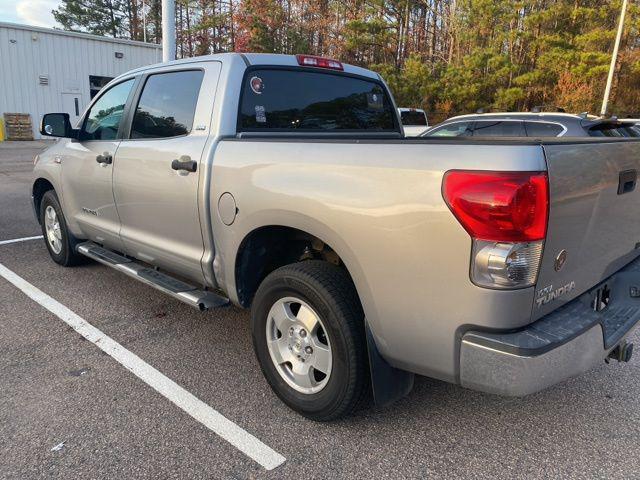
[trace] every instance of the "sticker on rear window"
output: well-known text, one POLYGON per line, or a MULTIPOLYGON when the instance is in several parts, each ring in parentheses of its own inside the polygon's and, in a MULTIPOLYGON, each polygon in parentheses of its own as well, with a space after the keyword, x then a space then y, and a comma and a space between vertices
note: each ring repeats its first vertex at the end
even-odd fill
POLYGON ((376 93, 367 93, 367 100, 368 108, 374 110, 382 110, 383 108, 383 98, 382 94, 376 93))
POLYGON ((262 94, 262 93, 264 89, 264 85, 263 80, 259 77, 255 76, 250 79, 250 86, 252 90, 255 94, 262 94))
POLYGON ((261 123, 266 123, 267 119, 266 118, 265 107, 260 105, 256 105, 255 108, 255 116, 256 122, 261 123))

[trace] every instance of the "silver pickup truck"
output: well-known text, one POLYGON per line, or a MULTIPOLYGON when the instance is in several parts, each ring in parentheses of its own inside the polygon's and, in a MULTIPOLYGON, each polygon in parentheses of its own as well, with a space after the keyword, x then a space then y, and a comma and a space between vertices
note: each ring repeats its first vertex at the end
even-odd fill
POLYGON ((633 345, 625 340, 640 318, 640 190, 637 186, 640 146, 637 140, 597 138, 525 139, 405 139, 392 96, 379 74, 320 57, 225 53, 142 68, 113 80, 91 103, 76 127, 65 114, 46 114, 40 128, 44 135, 65 137, 36 158, 32 196, 50 255, 59 265, 70 266, 87 256, 202 310, 233 304, 250 309, 255 352, 268 383, 287 405, 312 419, 327 420, 345 415, 370 398, 383 406, 411 391, 415 373, 498 395, 527 395, 579 374, 607 360, 629 361, 633 345))

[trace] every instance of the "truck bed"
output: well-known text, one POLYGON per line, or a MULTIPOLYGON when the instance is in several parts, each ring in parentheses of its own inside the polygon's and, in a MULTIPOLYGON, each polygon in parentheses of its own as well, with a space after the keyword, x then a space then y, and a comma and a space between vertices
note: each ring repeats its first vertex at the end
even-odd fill
MULTIPOLYGON (((352 276, 381 352, 394 366, 449 381, 459 381, 458 344, 461 333, 470 329, 507 330, 522 328, 599 283, 614 268, 620 269, 638 255, 629 241, 635 236, 640 241, 640 223, 629 224, 628 214, 620 213, 604 222, 593 199, 607 195, 618 181, 616 169, 640 168, 640 141, 631 139, 572 138, 530 139, 393 138, 361 135, 245 135, 222 140, 216 149, 212 191, 221 193, 233 185, 241 215, 233 230, 238 238, 262 225, 277 224, 284 214, 295 221, 294 226, 312 234, 317 234, 340 255, 352 276), (548 170, 550 183, 549 246, 545 246, 540 277, 536 287, 505 291, 482 288, 473 284, 469 278, 471 239, 450 212, 441 195, 443 174, 451 169, 542 172, 548 170), (544 310, 534 311, 539 290, 556 284, 549 271, 560 248, 568 249, 569 256, 560 278, 577 282, 570 293, 546 304, 544 310), (608 242, 609 256, 588 248, 578 248, 587 224, 592 233, 618 224, 627 228, 624 240, 615 235, 594 237, 588 243, 597 246, 599 239, 608 242), (568 184, 576 194, 572 204, 583 202, 576 217, 566 212, 568 184), (591 171, 597 163, 608 164, 606 180, 591 171), (579 158, 590 151, 599 152, 595 157, 578 164, 579 158), (586 277, 579 267, 588 264, 591 274, 586 277), (562 226, 571 218, 572 228, 562 226)), ((639 191, 623 195, 626 207, 640 203, 639 191)), ((217 256, 236 249, 233 244, 217 247, 217 256)), ((229 259, 219 258, 219 265, 234 265, 229 259)), ((231 280, 235 272, 226 269, 222 275, 231 280)))

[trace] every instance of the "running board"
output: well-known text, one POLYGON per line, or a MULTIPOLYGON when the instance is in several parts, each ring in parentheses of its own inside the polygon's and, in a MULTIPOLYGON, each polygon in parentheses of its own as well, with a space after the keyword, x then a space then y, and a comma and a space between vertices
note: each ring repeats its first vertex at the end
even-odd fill
POLYGON ((228 305, 230 299, 209 291, 201 290, 194 286, 151 268, 138 263, 131 259, 104 248, 92 242, 84 242, 76 246, 77 252, 85 256, 110 267, 159 290, 201 311, 228 305))

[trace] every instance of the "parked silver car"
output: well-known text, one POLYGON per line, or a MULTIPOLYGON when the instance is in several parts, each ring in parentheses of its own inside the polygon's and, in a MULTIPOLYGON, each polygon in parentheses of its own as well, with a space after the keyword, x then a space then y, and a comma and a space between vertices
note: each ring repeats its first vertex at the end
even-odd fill
POLYGON ((422 136, 435 137, 454 137, 458 136, 489 137, 533 137, 537 138, 550 137, 640 137, 640 132, 635 126, 635 122, 620 120, 613 118, 602 118, 584 114, 579 115, 563 113, 491 113, 487 114, 472 114, 453 117, 427 130, 422 136))

